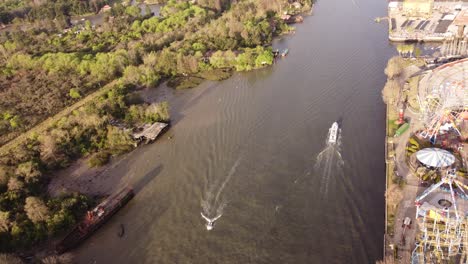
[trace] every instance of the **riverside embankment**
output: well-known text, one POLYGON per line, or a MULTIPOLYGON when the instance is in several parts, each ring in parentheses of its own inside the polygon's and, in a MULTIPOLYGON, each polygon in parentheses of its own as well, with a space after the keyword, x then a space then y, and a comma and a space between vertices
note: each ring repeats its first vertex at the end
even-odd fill
POLYGON ((316 2, 313 15, 305 19, 294 36, 287 36, 275 41, 274 47, 290 49, 290 54, 273 67, 253 72, 235 74, 232 78, 218 83, 206 82, 196 89, 185 91, 168 91, 167 97, 170 103, 173 125, 169 132, 173 139, 164 137, 155 144, 137 149, 102 173, 99 177, 111 177, 120 184, 132 184, 142 186, 135 199, 102 229, 76 251, 78 263, 106 263, 116 261, 124 263, 371 263, 382 257, 382 244, 384 216, 385 156, 382 142, 385 137, 385 108, 381 100, 381 89, 385 81, 384 68, 389 57, 396 52, 388 42, 386 25, 373 23, 373 18, 386 13, 386 3, 367 0, 316 2), (342 119, 344 176, 331 175, 327 193, 319 191, 323 178, 314 171, 315 158, 322 148, 328 129, 333 122, 342 119), (217 192, 224 185, 221 194, 228 202, 213 231, 207 232, 200 214, 203 200, 213 185, 217 192), (115 238, 120 224, 126 225, 126 235, 120 239, 115 238))

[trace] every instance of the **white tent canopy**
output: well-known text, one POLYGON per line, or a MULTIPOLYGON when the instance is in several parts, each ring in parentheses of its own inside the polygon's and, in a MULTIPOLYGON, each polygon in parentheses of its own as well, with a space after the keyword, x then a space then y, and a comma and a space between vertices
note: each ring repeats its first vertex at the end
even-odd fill
POLYGON ((455 158, 454 155, 447 151, 442 149, 436 148, 426 148, 417 152, 416 155, 417 159, 422 163, 428 166, 433 167, 439 167, 437 168, 446 167, 451 165, 455 162, 455 158))

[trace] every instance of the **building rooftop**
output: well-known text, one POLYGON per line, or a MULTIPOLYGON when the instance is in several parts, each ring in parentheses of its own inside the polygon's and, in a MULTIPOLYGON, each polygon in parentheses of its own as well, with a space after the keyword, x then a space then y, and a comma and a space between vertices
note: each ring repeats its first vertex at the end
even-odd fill
POLYGON ((461 25, 468 25, 468 9, 462 9, 455 18, 453 22, 453 24, 458 26, 461 25))

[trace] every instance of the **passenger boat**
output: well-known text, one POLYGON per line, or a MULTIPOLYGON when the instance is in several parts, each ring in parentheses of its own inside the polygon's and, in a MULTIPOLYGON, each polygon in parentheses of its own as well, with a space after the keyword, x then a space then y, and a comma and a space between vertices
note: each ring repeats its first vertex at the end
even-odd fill
POLYGON ((329 130, 329 137, 328 142, 332 144, 335 144, 337 141, 339 126, 337 122, 334 122, 329 130))

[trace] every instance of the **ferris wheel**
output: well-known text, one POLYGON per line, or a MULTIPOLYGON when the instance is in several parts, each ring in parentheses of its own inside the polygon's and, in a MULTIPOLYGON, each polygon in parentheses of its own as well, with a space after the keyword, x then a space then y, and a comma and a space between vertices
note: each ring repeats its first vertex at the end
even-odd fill
POLYGON ((459 127, 460 121, 466 118, 468 113, 468 91, 467 87, 468 77, 468 60, 463 60, 453 63, 447 64, 435 69, 427 81, 428 85, 420 90, 420 105, 422 114, 422 118, 425 124, 425 129, 419 134, 424 138, 429 138, 434 143, 438 135, 452 129, 459 135, 461 135, 459 127))

